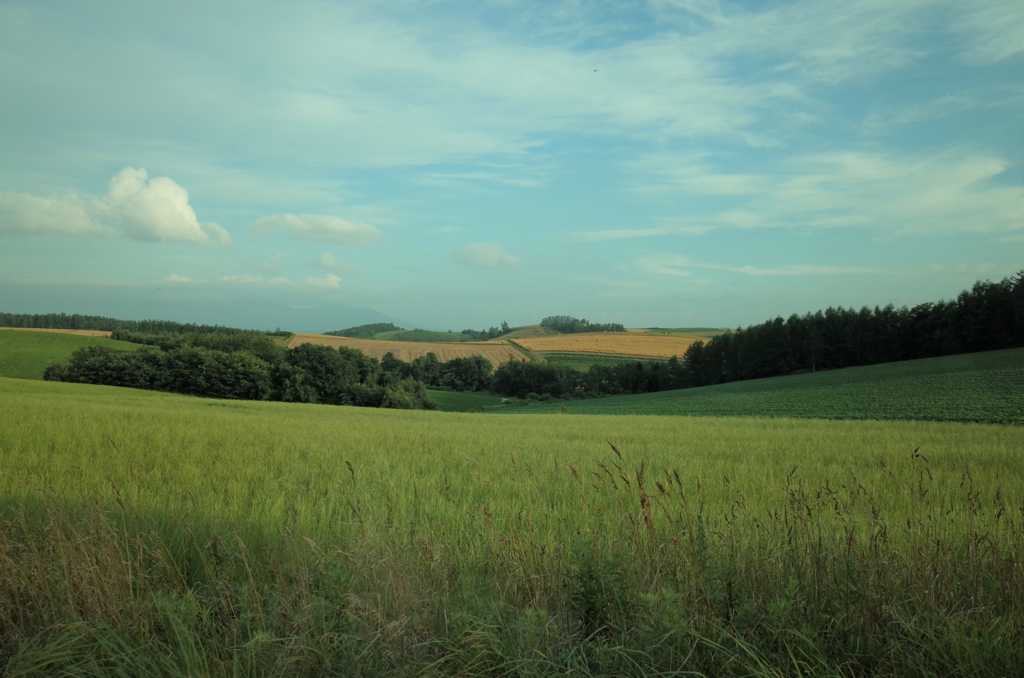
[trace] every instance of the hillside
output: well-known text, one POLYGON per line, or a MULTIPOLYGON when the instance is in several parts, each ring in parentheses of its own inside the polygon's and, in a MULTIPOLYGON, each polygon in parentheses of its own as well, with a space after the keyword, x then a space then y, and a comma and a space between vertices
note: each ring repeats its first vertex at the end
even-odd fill
POLYGON ((139 350, 142 345, 112 340, 102 335, 110 333, 95 332, 98 336, 78 332, 94 332, 89 330, 77 331, 37 331, 0 329, 0 376, 24 379, 42 379, 47 365, 67 360, 74 351, 87 346, 101 345, 124 350, 139 350))
POLYGON ((919 360, 731 383, 706 387, 503 409, 507 413, 556 413, 565 409, 574 414, 633 414, 711 416, 753 416, 840 419, 920 420, 976 422, 1024 425, 1024 349, 1007 350, 919 360))

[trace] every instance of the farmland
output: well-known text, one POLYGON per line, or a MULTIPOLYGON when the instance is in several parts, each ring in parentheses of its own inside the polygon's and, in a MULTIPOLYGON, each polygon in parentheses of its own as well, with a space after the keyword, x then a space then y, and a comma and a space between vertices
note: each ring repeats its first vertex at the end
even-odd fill
POLYGON ((428 389, 428 394, 431 400, 437 404, 437 409, 443 412, 469 412, 478 411, 482 409, 500 406, 505 399, 501 397, 485 393, 448 391, 428 389))
POLYGON ((407 362, 433 352, 441 363, 456 358, 478 355, 485 357, 496 366, 511 359, 520 360, 527 360, 526 356, 513 346, 505 342, 498 340, 483 342, 450 342, 442 343, 390 341, 371 339, 360 339, 325 335, 307 334, 295 334, 289 344, 289 349, 306 342, 334 347, 343 346, 359 350, 371 357, 380 358, 390 351, 399 359, 407 362))
POLYGON ((916 422, 837 422, 786 419, 601 416, 505 417, 212 400, 105 387, 0 379, 0 435, 5 471, 0 477, 0 656, 8 674, 141 675, 682 675, 681 670, 714 675, 1013 675, 1024 660, 1024 545, 1020 509, 1024 504, 1024 428, 916 422))
MULTIPOLYGON (((739 382, 682 390, 574 401, 566 405, 573 414, 641 414, 664 415, 807 417, 830 419, 911 419, 945 421, 967 421, 1024 425, 1024 348, 992 352, 935 358, 739 382)), ((560 412, 562 405, 540 405, 506 410, 517 413, 560 412)))
POLYGON ((681 357, 689 346, 702 337, 691 333, 680 333, 658 334, 644 331, 608 332, 571 334, 515 339, 516 343, 531 351, 543 354, 548 352, 605 354, 659 358, 681 357))
POLYGON ((126 350, 138 350, 141 345, 107 339, 111 332, 103 332, 88 330, 48 331, 15 331, 0 328, 0 376, 28 379, 42 379, 45 368, 51 364, 65 360, 76 350, 85 346, 100 345, 126 350))

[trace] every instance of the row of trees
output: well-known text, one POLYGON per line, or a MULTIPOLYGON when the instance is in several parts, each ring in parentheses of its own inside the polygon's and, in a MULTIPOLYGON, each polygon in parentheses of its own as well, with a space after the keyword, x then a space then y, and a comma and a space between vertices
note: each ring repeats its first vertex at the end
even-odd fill
POLYGON ((493 366, 491 362, 482 356, 474 356, 454 359, 441 363, 432 352, 414 359, 408 363, 399 359, 389 352, 381 359, 381 366, 384 371, 396 374, 402 377, 422 382, 431 387, 459 391, 485 391, 490 389, 493 366))
POLYGON ((775 319, 693 344, 683 357, 687 372, 687 385, 698 386, 809 371, 840 368, 1024 346, 1024 270, 999 282, 979 281, 952 300, 921 304, 912 308, 891 306, 855 309, 831 308, 824 311, 775 319))
POLYGON ((478 331, 473 329, 464 329, 461 334, 484 341, 491 339, 497 338, 512 331, 512 329, 507 322, 503 321, 500 327, 491 326, 490 328, 478 331))
POLYGON ((435 409, 428 397, 423 382, 383 369, 378 361, 354 349, 305 344, 286 351, 263 338, 269 346, 222 350, 233 346, 231 335, 218 335, 219 344, 206 335, 194 334, 184 341, 161 336, 159 346, 128 352, 101 346, 91 346, 75 351, 68 362, 49 366, 43 376, 47 380, 120 386, 209 397, 411 409, 435 409))
POLYGON ((585 319, 579 319, 569 316, 548 316, 543 319, 540 324, 541 326, 563 333, 606 332, 625 332, 625 327, 619 323, 609 323, 603 324, 591 323, 585 319))
POLYGON ((272 332, 262 332, 221 326, 158 320, 124 320, 100 316, 58 313, 42 314, 17 314, 0 312, 0 327, 110 331, 125 330, 133 332, 160 334, 200 333, 205 334, 238 334, 242 333, 259 334, 267 334, 275 336, 286 336, 291 333, 278 329, 272 332))
POLYGON ((897 308, 892 306, 856 309, 832 308, 786 319, 778 318, 692 344, 681 358, 662 362, 647 361, 611 366, 596 364, 585 374, 557 365, 515 362, 502 365, 492 377, 492 389, 504 395, 524 397, 530 393, 560 397, 588 397, 695 387, 735 381, 973 352, 1024 347, 1024 271, 998 282, 980 281, 953 300, 897 308))

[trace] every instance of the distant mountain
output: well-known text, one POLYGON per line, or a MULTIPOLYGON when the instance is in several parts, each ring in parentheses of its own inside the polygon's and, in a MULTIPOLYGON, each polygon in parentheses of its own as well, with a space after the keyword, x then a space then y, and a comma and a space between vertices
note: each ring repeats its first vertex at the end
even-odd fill
POLYGON ((188 298, 157 297, 139 294, 136 290, 96 286, 0 285, 0 311, 12 313, 57 313, 97 315, 130 320, 154 319, 262 330, 282 329, 298 333, 321 333, 327 330, 373 323, 392 323, 405 327, 414 327, 418 324, 389 316, 370 308, 327 303, 298 308, 280 297, 254 301, 249 298, 209 298, 197 293, 188 298))

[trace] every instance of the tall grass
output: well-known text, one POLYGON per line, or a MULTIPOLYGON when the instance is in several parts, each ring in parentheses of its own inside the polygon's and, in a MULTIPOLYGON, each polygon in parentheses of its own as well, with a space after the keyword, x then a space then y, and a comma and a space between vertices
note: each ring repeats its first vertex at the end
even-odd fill
POLYGON ((1024 480, 1019 458, 1024 436, 1020 428, 926 423, 628 417, 503 417, 213 401, 97 387, 0 380, 0 504, 0 656, 5 675, 631 675, 1010 676, 1024 666, 1024 480))

